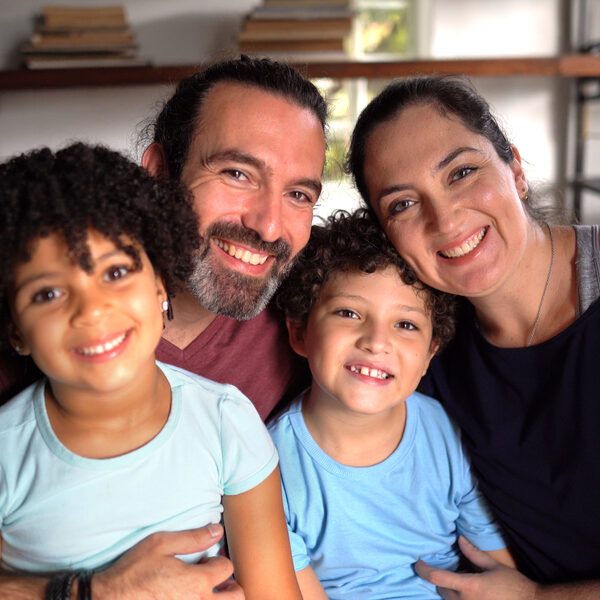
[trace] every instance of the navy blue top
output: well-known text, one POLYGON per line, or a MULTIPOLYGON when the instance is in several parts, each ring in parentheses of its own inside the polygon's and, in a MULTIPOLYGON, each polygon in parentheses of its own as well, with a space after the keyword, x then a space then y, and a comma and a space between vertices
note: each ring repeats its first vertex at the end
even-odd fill
POLYGON ((482 489, 505 532, 508 544, 520 570, 532 579, 548 583, 600 577, 600 301, 596 301, 575 323, 553 338, 536 346, 515 349, 499 348, 488 343, 475 326, 471 308, 459 325, 456 338, 431 364, 419 390, 439 399, 459 425, 482 489))

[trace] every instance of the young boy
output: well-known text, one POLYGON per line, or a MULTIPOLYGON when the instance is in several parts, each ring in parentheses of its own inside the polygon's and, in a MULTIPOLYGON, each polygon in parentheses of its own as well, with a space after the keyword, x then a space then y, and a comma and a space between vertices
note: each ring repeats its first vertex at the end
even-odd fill
POLYGON ((308 359, 313 385, 269 426, 279 453, 284 499, 295 569, 304 599, 341 599, 440 598, 434 587, 414 574, 414 563, 420 558, 434 566, 457 569, 459 558, 456 541, 461 534, 502 562, 514 566, 503 541, 478 491, 456 430, 437 401, 414 392, 433 355, 453 334, 454 299, 423 285, 395 251, 366 210, 359 210, 353 215, 337 212, 325 227, 313 226, 310 242, 278 295, 278 305, 285 313, 291 344, 295 351, 308 359))

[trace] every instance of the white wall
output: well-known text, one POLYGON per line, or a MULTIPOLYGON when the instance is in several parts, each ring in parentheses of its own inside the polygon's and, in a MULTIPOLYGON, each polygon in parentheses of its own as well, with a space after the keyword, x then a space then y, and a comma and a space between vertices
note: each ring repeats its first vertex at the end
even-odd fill
MULTIPOLYGON (((56 90, 13 91, 0 94, 0 159, 42 144, 55 148, 72 139, 100 142, 134 155, 138 124, 155 112, 155 106, 172 92, 168 85, 56 90)), ((433 57, 549 56, 559 53, 561 0, 416 0, 431 8, 429 19, 420 24, 423 39, 420 44, 421 51, 433 57)), ((140 54, 163 64, 191 64, 222 57, 231 46, 242 18, 260 0, 126 0, 124 4, 141 45, 140 54)), ((524 157, 530 178, 541 183, 542 187, 563 177, 564 141, 566 130, 565 83, 547 77, 509 77, 505 78, 476 78, 473 82, 489 100, 524 157)), ((14 49, 30 33, 33 16, 47 0, 3 0, 0 15, 0 60, 4 60, 4 68, 15 67, 18 56, 14 49)), ((65 4, 80 4, 82 0, 60 0, 65 4)), ((104 3, 99 0, 86 0, 89 5, 104 3)))

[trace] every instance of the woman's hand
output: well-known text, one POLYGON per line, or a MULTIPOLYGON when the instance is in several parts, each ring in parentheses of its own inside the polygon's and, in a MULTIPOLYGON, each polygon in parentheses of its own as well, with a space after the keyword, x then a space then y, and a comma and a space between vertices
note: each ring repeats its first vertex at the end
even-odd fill
POLYGON ((475 566, 482 569, 482 573, 457 573, 432 567, 420 560, 416 563, 415 568, 418 575, 437 586, 439 594, 446 600, 535 600, 538 586, 515 569, 503 565, 487 554, 478 549, 461 535, 459 539, 459 546, 465 557, 475 566))

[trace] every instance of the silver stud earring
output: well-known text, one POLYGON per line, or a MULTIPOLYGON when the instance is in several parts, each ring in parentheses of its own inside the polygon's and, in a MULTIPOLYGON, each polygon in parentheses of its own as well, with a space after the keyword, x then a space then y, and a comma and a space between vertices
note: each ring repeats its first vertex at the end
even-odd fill
POLYGON ((166 300, 162 302, 162 310, 163 312, 167 312, 169 309, 169 304, 168 300, 166 300))
POLYGON ((23 347, 19 345, 15 345, 14 348, 14 350, 18 353, 16 354, 22 355, 24 350, 24 348, 23 347))

